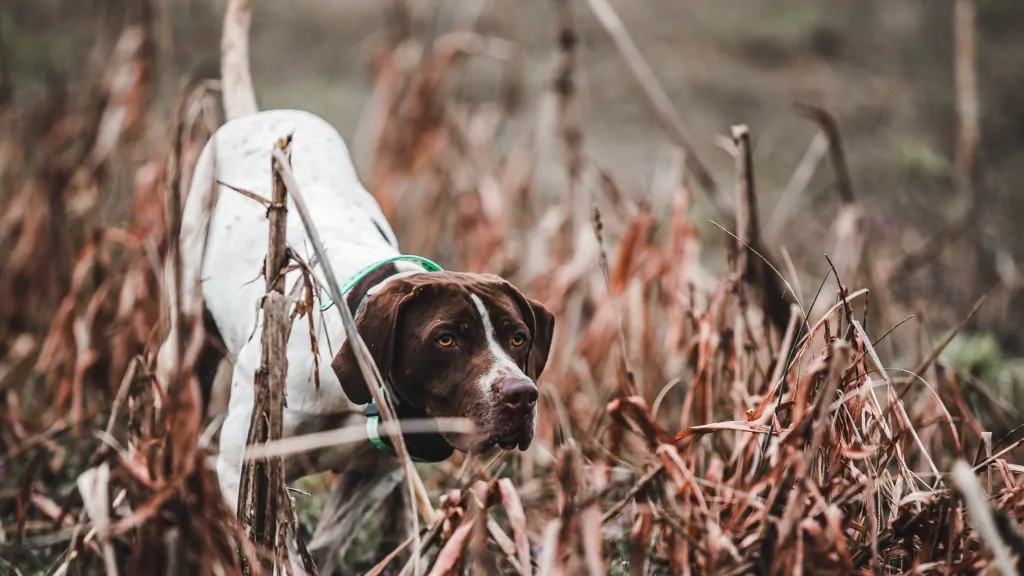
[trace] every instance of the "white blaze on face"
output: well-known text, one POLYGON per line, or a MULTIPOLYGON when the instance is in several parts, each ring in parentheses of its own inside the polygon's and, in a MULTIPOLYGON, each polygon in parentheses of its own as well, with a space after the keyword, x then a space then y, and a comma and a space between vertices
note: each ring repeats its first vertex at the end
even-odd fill
POLYGON ((491 368, 478 380, 478 385, 486 397, 490 397, 494 383, 501 378, 509 377, 518 378, 527 378, 520 368, 497 342, 495 329, 484 304, 476 294, 470 294, 471 299, 479 312, 482 319, 487 346, 492 358, 491 368))

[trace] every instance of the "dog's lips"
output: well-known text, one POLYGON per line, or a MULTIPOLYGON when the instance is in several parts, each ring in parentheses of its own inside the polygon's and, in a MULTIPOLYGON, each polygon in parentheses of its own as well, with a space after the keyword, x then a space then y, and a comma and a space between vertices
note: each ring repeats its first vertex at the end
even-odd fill
POLYGON ((535 416, 527 418, 521 418, 511 421, 505 423, 506 425, 499 428, 500 432, 496 434, 491 435, 491 444, 499 446, 502 450, 511 451, 517 449, 524 452, 531 444, 533 439, 534 421, 535 416))
MULTIPOLYGON (((495 415, 488 419, 480 419, 469 417, 475 423, 475 433, 441 433, 445 440, 460 452, 482 454, 495 447, 508 451, 520 450, 525 451, 531 444, 533 439, 534 421, 535 416, 510 419, 503 418, 499 415, 495 415)), ((428 414, 435 417, 428 409, 428 414)))
POLYGON ((532 435, 523 431, 494 441, 494 443, 503 450, 510 451, 517 449, 524 451, 529 447, 532 442, 532 435))
POLYGON ((468 453, 474 451, 474 438, 471 434, 457 433, 441 433, 442 437, 453 447, 461 452, 468 453))

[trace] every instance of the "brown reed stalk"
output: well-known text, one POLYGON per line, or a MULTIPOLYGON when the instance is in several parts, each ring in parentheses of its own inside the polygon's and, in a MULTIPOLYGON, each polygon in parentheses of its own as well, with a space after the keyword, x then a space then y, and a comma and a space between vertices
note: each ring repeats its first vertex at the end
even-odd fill
POLYGON ((580 223, 580 219, 585 217, 585 212, 581 213, 578 207, 581 201, 580 178, 584 167, 583 144, 583 132, 581 124, 581 113, 576 76, 577 53, 579 40, 573 22, 573 17, 569 0, 554 0, 557 47, 557 55, 550 88, 555 94, 557 102, 557 125, 566 158, 566 168, 568 181, 562 203, 563 209, 568 216, 571 225, 569 229, 575 231, 580 223))
MULTIPOLYGON (((294 203, 322 268, 331 298, 337 302, 344 302, 343 295, 317 230, 312 221, 310 212, 282 150, 275 149, 273 153, 283 183, 294 203)), ((347 337, 353 344, 353 349, 361 372, 381 413, 382 423, 398 423, 390 397, 383 393, 383 381, 378 368, 357 330, 351 313, 346 306, 334 306, 339 312, 347 337)), ((409 489, 411 505, 417 508, 427 523, 434 519, 435 513, 422 481, 413 464, 401 434, 396 434, 392 440, 399 458, 402 463, 409 489)), ((420 542, 417 537, 413 555, 414 571, 419 574, 420 542)), ((415 533, 419 533, 417 519, 415 533)))
POLYGON ((740 279, 759 294, 766 319, 770 321, 780 335, 785 333, 790 316, 790 305, 793 301, 793 297, 776 271, 777 267, 771 263, 760 236, 757 196, 755 192, 752 153, 749 130, 745 125, 732 126, 732 134, 736 157, 736 206, 737 244, 735 248, 736 273, 740 279))
POLYGON ((849 205, 856 201, 845 152, 838 123, 834 115, 822 107, 798 101, 795 106, 798 111, 814 121, 826 136, 829 144, 830 159, 836 179, 837 188, 842 204, 849 205))
POLYGON ((894 268, 890 282, 910 274, 916 270, 933 262, 946 248, 966 235, 973 229, 982 207, 975 185, 977 178, 977 148, 981 138, 979 117, 980 111, 977 81, 977 31, 976 16, 977 10, 974 0, 956 0, 953 6, 953 61, 956 102, 956 137, 954 149, 954 179, 957 197, 946 225, 917 249, 904 255, 894 268))
POLYGON ((963 202, 972 202, 974 193, 973 179, 975 174, 977 149, 980 137, 978 85, 976 69, 976 17, 977 9, 974 0, 956 0, 954 4, 953 24, 954 30, 954 65, 956 104, 956 142, 954 150, 955 179, 957 192, 963 202))
MULTIPOLYGON (((273 161, 273 189, 271 203, 268 209, 269 227, 268 251, 264 271, 267 292, 263 300, 263 324, 261 346, 261 363, 254 382, 254 400, 246 446, 258 445, 281 439, 283 432, 283 418, 288 365, 286 351, 292 324, 288 300, 284 294, 287 254, 286 249, 287 195, 276 157, 273 161)), ((248 537, 263 553, 261 558, 262 574, 272 574, 275 568, 275 552, 282 543, 278 543, 279 525, 286 507, 282 499, 287 497, 285 490, 283 457, 277 456, 264 459, 246 459, 243 463, 237 513, 243 524, 248 537)), ((279 140, 275 145, 275 151, 279 151, 285 162, 290 161, 290 138, 279 140)), ((252 566, 247 568, 252 574, 252 566)))

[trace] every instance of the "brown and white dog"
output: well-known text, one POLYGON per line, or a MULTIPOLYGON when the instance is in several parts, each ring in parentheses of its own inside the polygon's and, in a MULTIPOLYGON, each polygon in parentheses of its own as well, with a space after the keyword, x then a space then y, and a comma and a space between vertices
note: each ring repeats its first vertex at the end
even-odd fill
MULTIPOLYGON (((268 246, 268 222, 264 206, 227 186, 271 197, 272 182, 270 152, 278 139, 291 135, 291 157, 294 172, 339 281, 401 254, 394 234, 376 202, 359 181, 342 138, 327 122, 308 112, 279 109, 242 116, 223 124, 201 153, 184 206, 180 243, 183 287, 199 282, 202 303, 186 297, 182 307, 205 312, 208 332, 217 333, 234 364, 216 468, 222 491, 233 509, 237 502, 241 467, 253 403, 254 376, 260 362, 262 315, 258 307, 265 290, 260 274, 268 246)), ((431 461, 447 457, 453 449, 475 453, 494 447, 525 450, 533 439, 537 418, 538 380, 548 356, 554 325, 552 314, 506 281, 494 275, 426 270, 416 262, 392 261, 375 268, 345 295, 357 326, 404 417, 468 417, 475 425, 477 435, 410 439, 412 454, 431 461)), ((296 318, 287 346, 288 369, 284 431, 285 437, 360 422, 372 397, 361 375, 336 309, 313 313, 316 348, 311 345, 307 318, 296 318), (315 391, 314 370, 319 370, 320 396, 315 391)), ((287 480, 331 469, 342 474, 337 514, 374 507, 368 486, 382 477, 401 479, 396 459, 365 442, 286 459, 287 480)), ((289 248, 309 261, 313 249, 290 198, 286 237, 289 248)), ((201 357, 200 369, 208 380, 219 360, 211 347, 201 357)), ((299 271, 286 275, 286 295, 301 278, 299 271)), ((390 495, 399 499, 404 490, 399 486, 390 495)), ((324 286, 319 265, 313 271, 324 286)), ((338 542, 320 544, 336 550, 338 542)))

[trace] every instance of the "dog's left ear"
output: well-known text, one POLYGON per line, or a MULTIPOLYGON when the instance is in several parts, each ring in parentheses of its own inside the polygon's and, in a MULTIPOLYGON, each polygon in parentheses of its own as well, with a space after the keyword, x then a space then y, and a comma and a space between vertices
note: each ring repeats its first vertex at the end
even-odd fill
MULTIPOLYGON (((388 378, 392 367, 395 335, 403 306, 409 300, 411 288, 401 281, 396 281, 388 285, 368 299, 361 315, 356 321, 357 331, 367 347, 383 378, 388 378)), ((344 392, 352 403, 362 405, 369 403, 372 398, 368 383, 364 379, 356 359, 352 343, 346 338, 331 364, 344 392)))
POLYGON ((507 289, 518 303, 525 320, 532 333, 532 343, 528 358, 527 376, 536 382, 544 370, 549 354, 552 342, 555 320, 554 315, 549 311, 538 301, 525 297, 520 291, 510 284, 506 284, 507 289))

